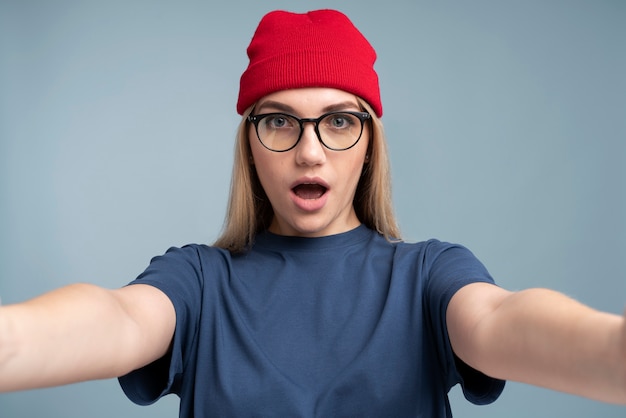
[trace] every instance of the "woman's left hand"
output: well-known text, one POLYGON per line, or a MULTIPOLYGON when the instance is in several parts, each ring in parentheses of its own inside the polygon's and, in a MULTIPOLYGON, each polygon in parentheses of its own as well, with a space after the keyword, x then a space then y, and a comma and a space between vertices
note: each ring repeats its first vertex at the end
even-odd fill
POLYGON ((623 320, 621 337, 622 359, 621 363, 622 367, 621 381, 623 396, 623 404, 626 404, 626 310, 622 319, 623 320))

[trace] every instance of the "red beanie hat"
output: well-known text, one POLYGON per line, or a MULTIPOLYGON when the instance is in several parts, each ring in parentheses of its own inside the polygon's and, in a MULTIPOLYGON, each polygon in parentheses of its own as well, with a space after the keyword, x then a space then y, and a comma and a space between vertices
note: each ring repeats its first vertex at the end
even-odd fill
POLYGON ((356 95, 367 101, 378 117, 382 116, 382 108, 377 74, 373 68, 376 57, 376 52, 367 40, 345 15, 340 12, 332 10, 319 10, 301 14, 282 11, 274 11, 265 15, 260 22, 247 50, 250 61, 246 70, 241 76, 237 111, 240 115, 250 106, 266 95, 281 90, 308 87, 321 87, 336 88, 356 95))

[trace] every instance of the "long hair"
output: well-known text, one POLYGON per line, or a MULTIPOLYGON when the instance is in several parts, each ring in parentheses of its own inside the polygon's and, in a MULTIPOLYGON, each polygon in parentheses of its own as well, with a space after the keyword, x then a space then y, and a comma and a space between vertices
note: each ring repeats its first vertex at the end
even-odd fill
MULTIPOLYGON (((247 118, 253 107, 252 106, 244 112, 237 133, 229 201, 224 225, 221 235, 213 245, 236 253, 245 251, 254 241, 256 234, 268 228, 274 215, 271 204, 261 185, 254 166, 251 162, 251 152, 249 143, 247 118)), ((371 114, 369 146, 369 160, 364 166, 361 178, 358 183, 353 203, 358 219, 371 229, 375 230, 391 241, 400 239, 400 232, 395 216, 392 201, 390 165, 384 131, 382 123, 368 104, 364 100, 358 99, 362 108, 371 114)))

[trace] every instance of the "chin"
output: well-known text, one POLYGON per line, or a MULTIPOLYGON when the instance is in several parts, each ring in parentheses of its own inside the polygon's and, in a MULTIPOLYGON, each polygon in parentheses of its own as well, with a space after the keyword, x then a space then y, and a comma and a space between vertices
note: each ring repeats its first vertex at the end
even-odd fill
POLYGON ((300 222, 294 222, 282 224, 274 222, 270 228, 271 232, 281 235, 309 237, 318 237, 334 234, 333 230, 328 223, 312 220, 303 220, 300 222))

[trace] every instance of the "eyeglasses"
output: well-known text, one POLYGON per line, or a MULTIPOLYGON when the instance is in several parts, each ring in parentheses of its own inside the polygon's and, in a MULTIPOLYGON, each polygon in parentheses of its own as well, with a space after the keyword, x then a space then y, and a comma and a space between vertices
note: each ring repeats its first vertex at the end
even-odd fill
POLYGON ((320 142, 328 149, 338 151, 346 150, 356 145, 362 135, 364 122, 372 117, 368 112, 344 111, 326 113, 317 118, 299 118, 292 115, 281 113, 272 113, 253 115, 248 116, 247 120, 254 124, 257 135, 262 145, 269 150, 276 152, 285 152, 295 147, 301 139, 305 123, 314 123, 314 130, 320 142))

